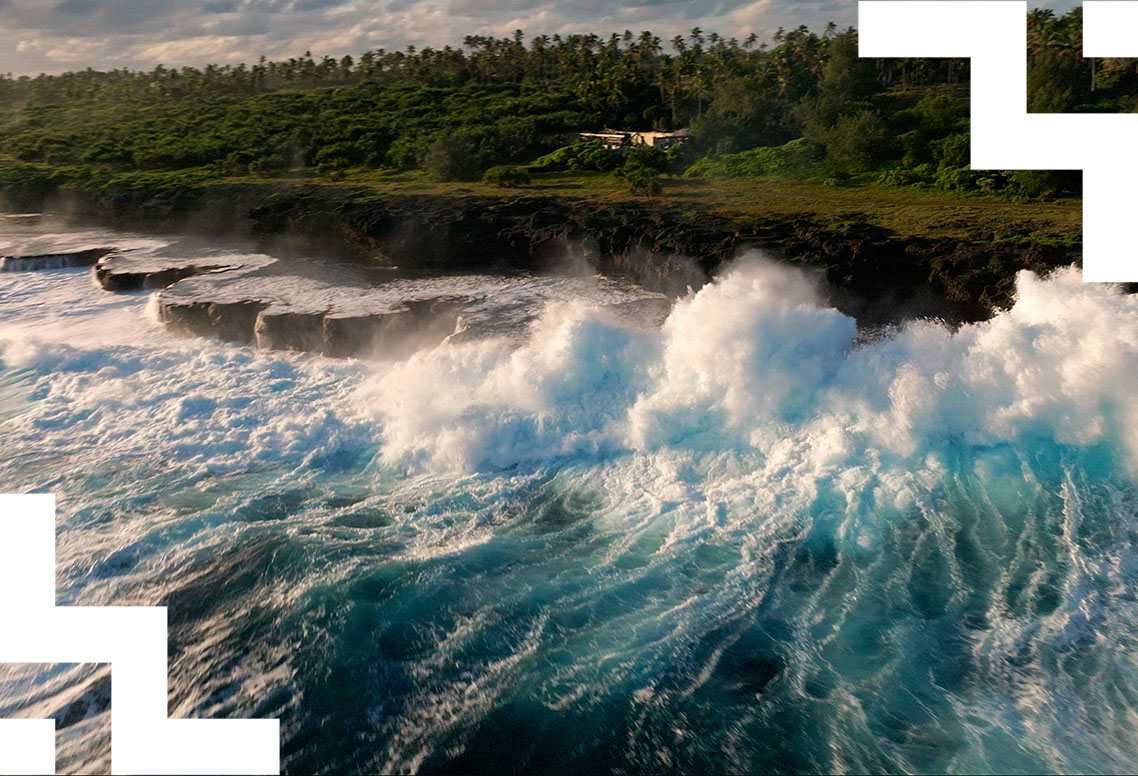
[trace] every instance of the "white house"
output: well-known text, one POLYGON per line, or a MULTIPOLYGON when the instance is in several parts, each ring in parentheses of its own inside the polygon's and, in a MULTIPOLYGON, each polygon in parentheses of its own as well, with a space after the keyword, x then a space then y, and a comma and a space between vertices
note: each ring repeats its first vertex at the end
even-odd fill
POLYGON ((630 132, 611 130, 607 129, 602 132, 584 132, 579 134, 582 140, 592 140, 601 142, 607 150, 618 152, 623 152, 634 149, 655 149, 663 151, 673 146, 686 141, 691 137, 690 130, 685 128, 674 132, 630 132))

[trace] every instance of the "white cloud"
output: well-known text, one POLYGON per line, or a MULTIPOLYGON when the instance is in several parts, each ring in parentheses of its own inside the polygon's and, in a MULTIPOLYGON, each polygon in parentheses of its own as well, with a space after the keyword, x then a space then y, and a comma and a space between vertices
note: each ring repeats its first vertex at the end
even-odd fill
POLYGON ((764 38, 778 26, 795 27, 803 23, 817 30, 832 19, 842 27, 856 23, 856 0, 625 0, 386 0, 79 0, 0 0, 0 72, 32 73, 53 72, 89 66, 97 68, 197 65, 254 61, 263 54, 272 58, 299 55, 311 50, 316 56, 354 54, 373 48, 400 49, 412 45, 459 45, 466 34, 507 35, 520 28, 530 37, 541 34, 591 32, 605 35, 615 31, 649 29, 666 39, 696 26, 738 38, 754 32, 764 38))

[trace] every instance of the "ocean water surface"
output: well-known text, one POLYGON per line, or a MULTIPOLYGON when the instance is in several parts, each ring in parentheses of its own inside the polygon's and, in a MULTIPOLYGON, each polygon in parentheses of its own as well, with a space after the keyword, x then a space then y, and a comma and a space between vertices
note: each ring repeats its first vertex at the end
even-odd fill
MULTIPOLYGON (((597 279, 502 278, 494 300, 543 299, 535 319, 488 338, 457 337, 399 362, 338 361, 169 336, 151 315, 148 293, 108 295, 80 268, 0 276, 0 492, 55 492, 59 506, 59 604, 169 606, 172 717, 279 717, 286 773, 1130 772, 1138 766, 1138 300, 1064 270, 1045 280, 1022 274, 1017 305, 988 322, 952 330, 923 321, 868 339, 795 271, 747 255, 719 280, 676 304, 663 327, 613 314, 611 302, 625 293, 597 279)), ((45 716, 65 710, 60 763, 83 772, 107 767, 107 667, 0 668, 0 713, 45 716)), ((217 255, 246 249, 60 227, 28 219, 0 219, 0 255, 110 245, 152 252, 197 250, 217 255)))

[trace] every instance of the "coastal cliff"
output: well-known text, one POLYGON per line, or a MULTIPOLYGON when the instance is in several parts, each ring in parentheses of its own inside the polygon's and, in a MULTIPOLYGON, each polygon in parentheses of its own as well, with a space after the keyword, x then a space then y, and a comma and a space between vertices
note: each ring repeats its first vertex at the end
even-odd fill
POLYGON ((833 304, 865 324, 889 323, 922 315, 957 322, 981 320, 1013 301, 1015 275, 1024 268, 1040 274, 1081 261, 1081 247, 1077 242, 1035 239, 1036 224, 1029 219, 970 224, 961 235, 902 234, 857 211, 832 214, 739 212, 727 207, 638 198, 616 201, 512 191, 491 195, 479 193, 384 193, 362 186, 283 182, 215 182, 175 185, 93 186, 66 180, 9 180, 0 175, 0 189, 10 208, 55 208, 76 220, 135 230, 255 236, 264 251, 281 256, 319 255, 411 270, 482 271, 501 269, 555 270, 580 261, 603 274, 633 279, 651 290, 679 296, 702 285, 743 250, 757 247, 773 258, 797 264, 820 276, 833 304))

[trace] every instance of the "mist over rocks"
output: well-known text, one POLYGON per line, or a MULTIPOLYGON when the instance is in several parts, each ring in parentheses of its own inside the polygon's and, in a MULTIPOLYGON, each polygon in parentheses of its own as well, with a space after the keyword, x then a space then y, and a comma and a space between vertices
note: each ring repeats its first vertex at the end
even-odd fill
POLYGON ((283 258, 318 256, 411 271, 461 272, 558 271, 569 256, 592 271, 632 280, 653 291, 679 298, 700 287, 744 251, 754 247, 825 279, 828 302, 865 325, 889 324, 926 316, 956 323, 981 321, 1014 303, 1016 273, 1026 269, 1043 276, 1057 268, 1081 263, 1081 244, 1032 240, 1032 222, 1000 221, 962 225, 964 236, 898 234, 855 212, 826 217, 805 213, 738 213, 706 203, 679 204, 647 199, 609 200, 512 192, 499 195, 383 193, 361 186, 335 186, 296 182, 220 183, 197 186, 86 189, 79 185, 33 192, 23 188, 20 207, 55 209, 78 221, 149 232, 254 237, 261 251, 283 258))
POLYGON ((153 296, 152 313, 169 331, 186 336, 209 337, 271 351, 309 352, 335 358, 368 358, 401 359, 453 337, 460 341, 518 334, 539 317, 547 303, 587 293, 620 318, 652 324, 662 321, 671 305, 666 297, 627 283, 590 276, 557 276, 525 272, 447 275, 422 271, 408 272, 312 259, 304 261, 264 258, 259 262, 192 275, 163 289, 153 296))
MULTIPOLYGON (((866 324, 896 323, 913 317, 934 317, 954 322, 977 322, 1014 303, 1016 273, 1026 269, 1044 276, 1056 268, 1081 263, 1081 245, 1028 243, 981 229, 966 239, 900 236, 855 212, 829 219, 799 214, 757 216, 733 214, 698 205, 683 208, 651 200, 603 202, 546 196, 386 195, 311 187, 277 195, 248 214, 264 250, 281 255, 318 250, 399 267, 460 271, 514 268, 556 270, 570 253, 594 271, 634 281, 651 290, 677 298, 701 287, 747 249, 758 249, 825 279, 829 303, 866 324)), ((1018 235, 1031 225, 1019 225, 1011 230, 1018 235)))
POLYGON ((687 209, 652 201, 597 202, 549 197, 494 198, 475 196, 407 195, 358 197, 348 193, 307 191, 276 198, 249 213, 262 247, 274 254, 321 249, 361 260, 409 268, 461 271, 520 268, 543 271, 560 269, 568 255, 591 270, 630 281, 677 299, 699 289, 745 251, 755 249, 819 277, 825 287, 826 301, 865 325, 878 325, 925 317, 957 323, 981 321, 1014 303, 1016 274, 1026 269, 1043 276, 1057 268, 1081 263, 1081 245, 1028 243, 986 231, 966 239, 900 236, 854 212, 828 220, 805 215, 741 216, 697 206, 687 209))
POLYGON ((86 250, 25 256, 0 256, 0 272, 27 272, 57 269, 92 267, 109 255, 115 252, 115 248, 95 248, 86 250))
MULTIPOLYGON (((541 293, 510 311, 487 303, 487 296, 504 275, 528 276, 535 289, 548 279, 602 276, 617 284, 636 284, 658 309, 637 310, 630 319, 661 321, 667 314, 667 300, 686 298, 720 275, 739 256, 756 247, 773 260, 797 267, 816 282, 824 302, 857 321, 863 331, 925 317, 956 324, 985 320, 1014 303, 1016 274, 1027 269, 1041 276, 1081 260, 1079 245, 1016 240, 1031 224, 1005 224, 1012 236, 984 225, 966 239, 900 236, 856 212, 826 219, 807 214, 745 215, 698 204, 687 205, 651 200, 600 200, 527 194, 383 194, 361 187, 274 182, 131 190, 71 188, 42 197, 38 204, 64 212, 70 219, 150 232, 207 235, 211 240, 252 237, 261 255, 192 250, 157 256, 101 248, 74 252, 67 258, 37 257, 44 266, 64 262, 93 267, 96 281, 108 291, 156 290, 155 316, 172 331, 276 350, 319 353, 335 357, 400 357, 451 337, 461 340, 506 334, 537 318, 541 293)), ((637 301, 620 297, 614 306, 637 301)))

